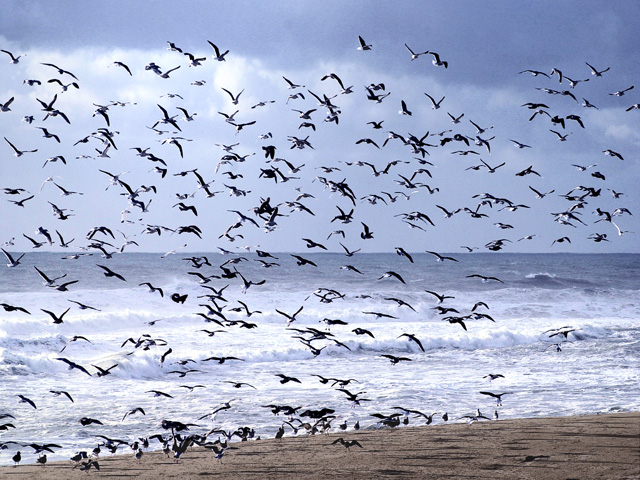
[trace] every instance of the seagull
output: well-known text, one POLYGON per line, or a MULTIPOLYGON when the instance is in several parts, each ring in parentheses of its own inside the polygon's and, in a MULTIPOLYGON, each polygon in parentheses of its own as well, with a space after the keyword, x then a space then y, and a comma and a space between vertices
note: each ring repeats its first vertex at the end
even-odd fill
POLYGON ((412 361, 412 359, 405 357, 398 357, 393 355, 387 354, 382 354, 381 356, 390 360, 391 364, 394 365, 402 361, 412 361))
POLYGON ((438 305, 442 304, 446 299, 452 299, 456 298, 452 296, 442 295, 435 292, 434 291, 424 290, 425 292, 430 294, 434 296, 438 299, 438 305))
POLYGON ((615 157, 621 159, 619 160, 624 160, 624 158, 618 153, 612 150, 608 149, 603 151, 603 152, 605 155, 615 157))
POLYGON ((527 69, 528 70, 524 70, 517 73, 521 74, 524 73, 528 73, 536 77, 539 75, 545 76, 545 77, 549 78, 549 75, 545 73, 540 71, 527 69))
POLYGON ((19 150, 5 137, 3 137, 5 140, 11 147, 14 151, 14 156, 19 157, 20 157, 26 153, 34 153, 38 151, 37 149, 31 150, 27 150, 23 151, 19 150))
POLYGON ((441 108, 441 104, 442 102, 445 98, 445 96, 443 96, 440 100, 436 102, 434 98, 430 95, 428 93, 424 93, 430 100, 432 104, 432 109, 436 110, 440 108, 441 108))
POLYGON ((290 315, 277 309, 275 311, 280 314, 284 316, 288 319, 287 323, 287 327, 288 326, 296 320, 296 316, 303 310, 304 306, 301 306, 296 312, 290 315))
MULTIPOLYGON (((295 84, 295 83, 283 76, 282 77, 289 86, 288 88, 291 89, 302 88, 306 87, 303 85, 295 84)), ((303 94, 300 94, 302 97, 304 100, 304 96, 301 95, 303 94)))
POLYGON ((460 123, 461 120, 464 115, 464 113, 456 117, 451 114, 447 112, 448 115, 451 119, 451 123, 456 124, 460 123))
POLYGON ((401 109, 399 112, 399 114, 410 116, 412 115, 411 111, 408 110, 406 104, 404 100, 401 100, 401 109))
POLYGON ((454 261, 455 262, 459 262, 455 258, 441 255, 436 252, 428 251, 425 252, 428 253, 436 257, 436 261, 438 262, 442 262, 446 260, 454 261))
POLYGON ((9 100, 4 103, 0 103, 0 112, 8 112, 12 110, 9 107, 14 100, 14 97, 11 97, 9 100))
POLYGON ((428 53, 432 55, 434 57, 431 63, 435 66, 443 66, 446 68, 444 69, 448 68, 448 62, 444 61, 441 61, 439 54, 435 52, 429 51, 428 53))
POLYGON ((334 445, 339 443, 344 446, 347 450, 354 446, 359 446, 357 447, 363 448, 361 444, 356 440, 345 440, 341 437, 339 437, 339 438, 332 442, 331 445, 334 445))
POLYGON ((554 133, 558 138, 561 141, 566 141, 568 136, 573 132, 568 133, 565 135, 563 135, 556 131, 550 129, 550 132, 554 133))
POLYGON ((10 268, 18 266, 20 264, 20 260, 24 257, 25 253, 21 255, 16 259, 13 258, 8 252, 3 249, 1 249, 9 263, 6 265, 10 268))
MULTIPOLYGON (((75 335, 66 342, 64 347, 61 349, 60 353, 62 353, 67 347, 70 343, 80 340, 83 340, 91 344, 93 343, 90 340, 83 336, 75 335)), ((62 360, 65 361, 67 360, 62 360)))
POLYGON ((412 61, 417 59, 419 56, 428 54, 431 52, 427 51, 422 52, 418 53, 415 53, 406 43, 404 44, 411 54, 411 59, 412 61))
POLYGON ((502 406, 502 398, 500 398, 504 395, 514 393, 512 392, 506 392, 498 394, 490 392, 481 391, 479 393, 490 396, 494 398, 496 398, 497 404, 497 406, 502 406))
POLYGON ((62 69, 59 67, 53 64, 47 63, 41 63, 42 65, 49 66, 57 70, 59 75, 67 74, 77 80, 78 80, 76 76, 70 72, 62 69))
POLYGON ((161 297, 164 297, 164 293, 162 289, 158 287, 154 287, 151 283, 147 282, 143 282, 145 283, 140 283, 139 286, 141 286, 145 285, 149 287, 149 292, 152 293, 156 292, 157 291, 160 293, 161 297))
POLYGON ((401 283, 405 284, 406 283, 401 276, 397 273, 393 271, 387 271, 381 276, 377 279, 380 280, 386 278, 394 277, 394 278, 398 279, 401 283))
POLYGON ((34 266, 34 267, 37 272, 42 278, 44 280, 43 285, 50 287, 54 286, 55 282, 60 279, 66 277, 67 274, 62 275, 58 277, 51 279, 43 272, 36 266, 34 266))
POLYGON ((99 265, 95 265, 104 270, 104 275, 107 277, 114 277, 126 282, 126 279, 121 275, 113 271, 107 267, 105 266, 99 265))
POLYGON ((496 281, 500 283, 504 283, 503 281, 495 277, 489 276, 485 276, 478 274, 473 274, 471 275, 467 275, 466 278, 480 278, 484 284, 490 280, 496 281))
POLYGON ((230 91, 224 88, 221 89, 226 92, 231 98, 233 106, 234 105, 238 105, 240 95, 244 92, 244 89, 241 90, 238 94, 234 96, 230 91))
POLYGON ((221 53, 219 48, 214 44, 210 41, 207 40, 207 41, 214 51, 214 55, 213 58, 218 61, 226 61, 225 57, 229 52, 229 50, 225 50, 227 51, 221 53))
POLYGON ((11 64, 18 64, 21 57, 26 56, 26 54, 22 54, 17 56, 17 57, 9 51, 5 50, 0 50, 0 51, 9 55, 11 60, 10 61, 11 64))
POLYGON ((400 338, 404 336, 416 343, 423 353, 424 352, 425 352, 424 348, 422 344, 418 338, 415 335, 407 333, 403 333, 398 337, 396 338, 400 338))
POLYGON ((63 323, 63 318, 65 315, 70 309, 70 307, 59 316, 58 317, 55 313, 48 310, 42 309, 40 310, 51 316, 54 324, 59 324, 63 323))
POLYGON ((140 407, 136 407, 138 408, 135 408, 126 412, 122 419, 123 422, 128 415, 132 415, 138 412, 142 413, 142 415, 146 415, 145 411, 140 407))
POLYGON ((113 63, 112 61, 112 65, 118 66, 125 69, 129 74, 131 77, 132 75, 132 73, 130 69, 127 65, 122 62, 118 61, 114 61, 113 63))
POLYGON ((565 236, 557 239, 552 242, 551 246, 552 246, 556 243, 562 243, 566 241, 566 242, 571 243, 571 242, 570 238, 565 236))
POLYGON ((520 149, 527 148, 532 148, 531 146, 524 144, 515 140, 510 139, 511 142, 513 142, 515 147, 520 149))
POLYGON ((356 49, 363 51, 371 50, 372 49, 372 45, 371 44, 367 44, 364 39, 360 36, 358 36, 359 44, 361 45, 356 49))
POLYGON ((19 397, 19 403, 27 403, 33 407, 35 409, 37 409, 35 402, 23 395, 19 394, 18 393, 17 397, 19 397))
POLYGON ((597 77, 601 77, 603 73, 604 73, 610 70, 610 67, 607 67, 606 69, 598 71, 596 68, 589 64, 590 63, 585 62, 586 64, 591 70, 592 75, 596 76, 597 77))

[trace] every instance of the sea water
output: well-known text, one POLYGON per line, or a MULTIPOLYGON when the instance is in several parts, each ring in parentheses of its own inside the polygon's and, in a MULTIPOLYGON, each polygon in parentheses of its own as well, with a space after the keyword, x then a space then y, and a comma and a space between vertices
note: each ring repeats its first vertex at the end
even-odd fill
MULTIPOLYGON (((2 268, 0 275, 0 302, 25 308, 30 314, 0 310, 0 414, 14 415, 0 421, 16 426, 0 432, 0 443, 9 447, 0 453, 0 464, 11 464, 12 453, 21 449, 25 463, 32 463, 36 457, 24 443, 54 443, 62 446, 48 459, 67 459, 79 450, 92 450, 105 436, 131 442, 163 431, 160 424, 164 419, 196 424, 188 431, 202 435, 217 427, 229 431, 245 425, 255 429, 255 437, 270 438, 288 417, 274 415, 266 405, 287 405, 304 409, 335 409, 333 427, 345 421, 350 429, 358 420, 362 428, 376 428, 374 413, 391 414, 401 412, 400 407, 435 414, 433 423, 442 423, 441 414, 447 412, 450 422, 461 422, 478 411, 491 418, 495 409, 501 418, 594 414, 639 409, 640 297, 640 254, 452 254, 458 261, 437 262, 430 254, 412 254, 413 263, 397 254, 300 254, 317 264, 300 266, 287 252, 262 259, 279 264, 264 269, 255 254, 178 254, 160 258, 160 254, 124 253, 109 260, 90 257, 63 260, 63 253, 28 253, 17 268, 2 268), (218 303, 226 320, 252 322, 258 327, 249 329, 220 320, 223 326, 205 319, 208 290, 190 272, 221 276, 220 263, 243 256, 242 260, 226 266, 254 282, 267 280, 244 291, 241 278, 214 278, 206 285, 223 290, 218 303), (51 277, 67 273, 57 284, 78 279, 65 293, 43 285, 34 265, 51 277), (464 319, 466 329, 443 318, 468 315, 477 301, 486 303, 475 310, 493 318, 464 319), (365 400, 355 406, 333 381, 323 384, 318 376, 353 381, 343 388, 365 400), (325 339, 312 340, 315 354, 296 337, 310 338, 308 327, 332 334, 325 339), (435 309, 439 300, 426 290, 449 296, 440 306, 459 310, 442 315, 435 309), (206 255, 212 265, 196 269, 185 257, 206 255), (96 263, 109 267, 127 280, 106 277, 96 263), (44 309, 59 315, 70 307, 61 324, 55 324, 44 309), (66 366, 61 357, 83 366, 92 376, 66 366), (81 426, 81 417, 97 418, 104 425, 81 426), (504 393, 501 405, 480 391, 504 393), (134 348, 138 339, 153 339, 156 345, 134 348), (164 297, 149 291, 142 281, 163 289, 164 297), (296 378, 301 382, 280 383, 279 373, 296 378), (66 390, 74 400, 51 394, 51 390, 66 390), (188 296, 183 304, 170 300, 173 293, 188 296), (253 313, 230 311, 244 302, 253 313), (38 408, 19 402, 19 394, 33 400, 38 408), (341 320, 347 324, 328 327, 323 319, 341 320), (203 361, 212 357, 234 356, 240 360, 203 361), (276 309, 290 315, 304 307, 292 323, 276 309), (475 274, 495 277, 502 281, 482 282, 475 274), (98 377, 96 371, 114 365, 108 376, 98 377), (231 405, 214 416, 208 415, 227 401, 231 405), (80 310, 70 299, 98 309, 80 310), (393 364, 384 354, 409 359, 393 364), (370 331, 374 336, 354 334, 356 327, 370 331), (403 306, 387 298, 399 298, 414 308, 403 306), (425 351, 410 339, 404 333, 415 335, 425 351), (363 274, 339 268, 350 264, 363 274), (384 273, 395 271, 405 283, 384 273), (492 381, 486 377, 489 373, 504 375, 492 381), (76 335, 90 340, 67 342, 76 335), (146 412, 126 415, 139 406, 146 412), (392 317, 377 317, 366 312, 379 312, 392 317), (154 396, 153 389, 174 397, 154 396), (224 330, 208 336, 203 330, 224 330), (571 332, 551 337, 558 329, 571 332), (180 378, 180 371, 195 370, 180 378)), ((410 417, 410 425, 424 424, 426 419, 410 417)), ((132 451, 124 445, 120 453, 132 451)))

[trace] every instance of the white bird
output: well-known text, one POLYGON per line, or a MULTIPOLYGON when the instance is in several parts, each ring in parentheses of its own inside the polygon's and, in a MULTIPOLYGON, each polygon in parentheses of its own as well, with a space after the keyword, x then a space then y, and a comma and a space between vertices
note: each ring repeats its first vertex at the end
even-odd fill
POLYGON ((25 253, 24 252, 21 256, 16 259, 13 258, 8 252, 3 249, 1 249, 5 256, 9 262, 7 265, 10 268, 18 266, 20 264, 20 260, 24 257, 25 253))
POLYGON ((411 54, 411 59, 412 61, 416 59, 420 56, 423 55, 431 53, 428 51, 421 52, 419 53, 415 53, 405 42, 404 46, 408 49, 411 54))
POLYGON ((244 89, 234 96, 230 91, 224 88, 221 89, 226 92, 231 98, 233 104, 236 105, 238 104, 240 95, 244 92, 244 89))
POLYGON ((631 85, 631 86, 623 90, 618 91, 611 93, 608 94, 612 96, 616 96, 620 97, 625 95, 624 94, 628 91, 632 90, 634 87, 634 85, 631 85))
POLYGON ((26 153, 34 153, 38 151, 37 149, 31 150, 27 150, 23 151, 19 150, 5 137, 3 137, 5 140, 11 147, 14 151, 14 156, 19 157, 20 157, 26 153))
POLYGON ((432 103, 432 109, 436 110, 440 108, 441 106, 442 101, 446 98, 445 97, 444 95, 437 103, 435 100, 432 96, 426 93, 424 93, 430 100, 432 103))
POLYGON ((216 45, 209 41, 207 41, 209 44, 213 49, 215 54, 213 58, 218 61, 226 61, 225 57, 229 52, 229 50, 224 51, 226 52, 221 53, 219 49, 216 45))
POLYGON ((606 69, 599 71, 594 67, 588 63, 586 62, 585 62, 590 69, 591 69, 592 75, 596 76, 597 77, 601 77, 603 73, 607 72, 610 68, 611 67, 607 67, 606 69))
POLYGON ((532 148, 531 146, 524 144, 515 140, 510 139, 511 142, 513 142, 515 147, 520 149, 527 148, 532 148))
POLYGON ((448 69, 448 62, 444 61, 441 61, 439 54, 435 52, 429 51, 428 53, 432 55, 433 55, 434 59, 432 60, 432 64, 435 66, 443 66, 448 69))

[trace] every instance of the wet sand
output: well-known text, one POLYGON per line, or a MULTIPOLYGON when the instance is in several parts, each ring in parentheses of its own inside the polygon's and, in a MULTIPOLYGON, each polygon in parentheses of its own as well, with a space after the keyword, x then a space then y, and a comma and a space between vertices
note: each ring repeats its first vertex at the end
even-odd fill
POLYGON ((236 448, 227 450, 221 462, 217 461, 211 452, 196 448, 184 454, 178 464, 160 452, 145 453, 138 463, 131 454, 110 456, 104 454, 98 459, 100 471, 83 472, 72 468, 72 462, 49 463, 44 467, 34 465, 35 455, 28 454, 20 466, 0 468, 0 479, 40 479, 113 478, 162 479, 168 478, 275 479, 321 479, 341 477, 347 479, 527 479, 538 480, 561 479, 640 479, 640 412, 614 414, 475 422, 471 425, 457 423, 393 429, 349 431, 324 435, 289 437, 231 444, 236 448), (360 442, 362 448, 355 446, 348 449, 332 442, 340 437, 360 442))

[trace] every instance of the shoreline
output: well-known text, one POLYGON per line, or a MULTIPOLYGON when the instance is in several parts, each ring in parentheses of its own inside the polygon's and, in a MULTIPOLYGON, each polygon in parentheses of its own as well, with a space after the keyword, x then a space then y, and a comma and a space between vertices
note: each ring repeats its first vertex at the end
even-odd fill
POLYGON ((395 429, 347 431, 315 436, 286 436, 281 440, 270 439, 232 443, 219 463, 213 453, 202 448, 195 448, 186 452, 178 464, 160 452, 145 452, 138 463, 132 454, 103 455, 98 459, 100 472, 92 468, 88 473, 73 468, 71 462, 52 462, 43 467, 34 463, 36 456, 30 454, 22 460, 31 462, 14 467, 0 467, 0 478, 66 479, 94 477, 154 479, 161 478, 193 478, 206 476, 238 480, 262 478, 277 479, 318 479, 340 477, 355 479, 406 478, 437 479, 446 478, 581 479, 640 479, 640 411, 594 415, 584 415, 565 417, 545 417, 477 422, 470 425, 459 423, 404 427, 395 429), (340 444, 331 445, 338 437, 358 441, 363 447, 353 446, 348 450, 340 444))

